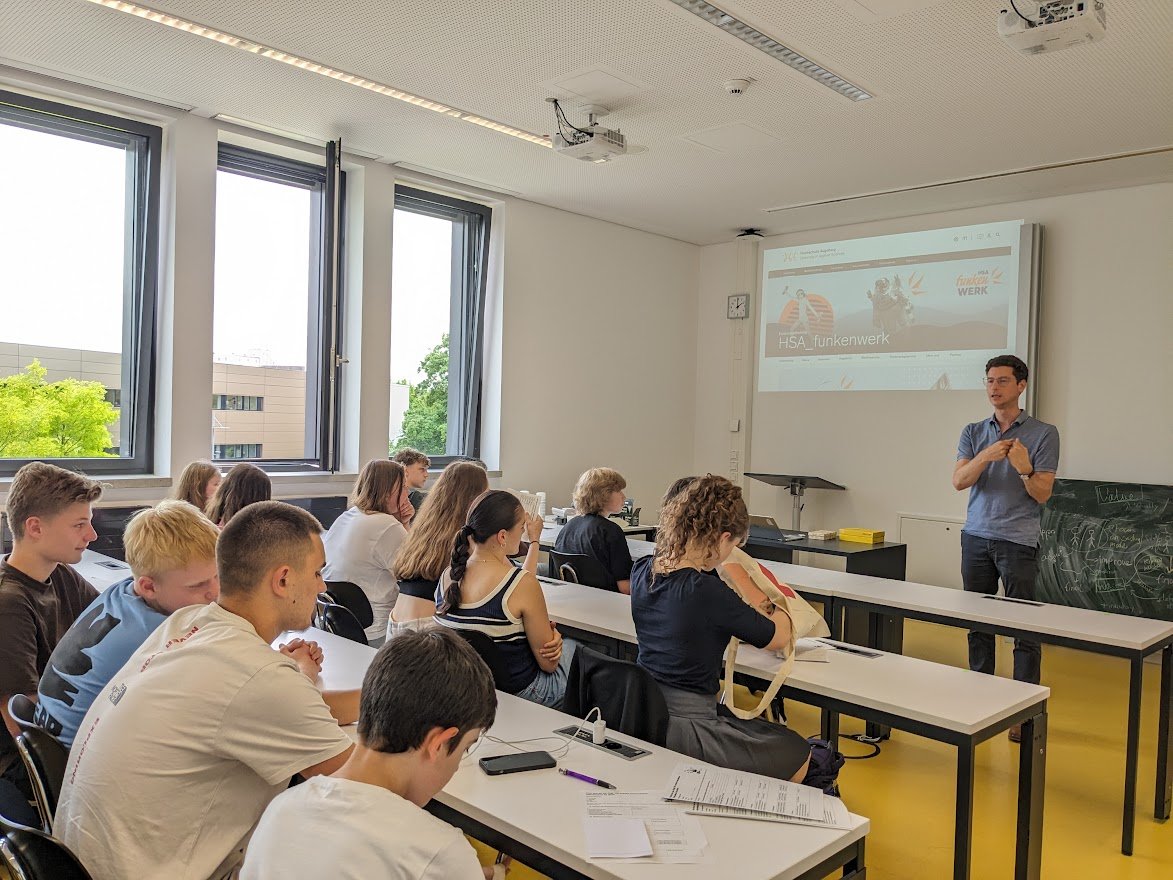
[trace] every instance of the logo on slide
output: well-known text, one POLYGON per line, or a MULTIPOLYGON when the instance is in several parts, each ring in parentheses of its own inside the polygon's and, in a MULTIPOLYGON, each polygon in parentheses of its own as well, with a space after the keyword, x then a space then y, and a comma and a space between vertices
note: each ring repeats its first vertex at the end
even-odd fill
POLYGON ((958 296, 977 296, 988 295, 990 286, 1003 283, 1002 270, 997 268, 991 271, 985 269, 969 274, 962 274, 957 277, 956 282, 958 296))
MULTIPOLYGON (((785 303, 779 315, 778 322, 780 332, 790 334, 816 333, 821 334, 832 334, 835 324, 834 311, 829 301, 821 295, 806 293, 804 289, 799 288, 785 303)), ((783 292, 783 297, 790 291, 788 286, 783 292)))

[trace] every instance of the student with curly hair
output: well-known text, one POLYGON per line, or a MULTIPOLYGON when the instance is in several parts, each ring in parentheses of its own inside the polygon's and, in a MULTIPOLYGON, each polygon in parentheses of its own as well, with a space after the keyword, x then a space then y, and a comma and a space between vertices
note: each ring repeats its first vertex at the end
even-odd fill
POLYGON ((557 708, 562 702, 576 643, 564 641, 550 620, 541 587, 535 575, 542 522, 538 517, 527 517, 518 497, 505 490, 488 490, 476 500, 469 511, 467 521, 454 537, 450 568, 445 572, 437 593, 437 622, 451 629, 481 633, 494 643, 509 676, 503 690, 540 704, 557 708), (517 554, 524 534, 531 542, 524 567, 518 569, 508 559, 517 554))
POLYGON ((668 748, 721 766, 799 782, 805 777, 811 750, 805 738, 783 726, 760 719, 740 720, 717 704, 723 654, 732 636, 765 650, 779 650, 790 644, 791 628, 785 615, 766 616, 743 602, 714 571, 748 535, 748 514, 740 489, 724 477, 709 475, 692 479, 661 508, 655 555, 635 562, 631 580, 632 611, 639 647, 638 661, 660 685, 669 710, 668 748))
POLYGON ((556 540, 555 551, 560 553, 586 555, 599 561, 610 575, 609 588, 626 594, 630 592, 629 580, 632 566, 631 556, 623 529, 608 517, 621 510, 625 500, 626 481, 618 471, 605 467, 589 469, 580 476, 574 489, 573 500, 577 515, 569 520, 559 533, 556 540))

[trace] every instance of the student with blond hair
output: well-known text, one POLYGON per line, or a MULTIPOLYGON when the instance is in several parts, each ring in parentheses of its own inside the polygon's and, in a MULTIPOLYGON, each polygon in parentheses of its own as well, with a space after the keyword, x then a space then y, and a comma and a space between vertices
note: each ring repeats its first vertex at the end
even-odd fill
POLYGON ((207 508, 209 502, 214 496, 222 481, 220 471, 212 462, 205 460, 198 460, 190 463, 185 467, 181 474, 172 497, 192 504, 202 512, 207 508))
POLYGON ((388 619, 397 597, 399 589, 393 570, 394 559, 409 534, 396 515, 404 484, 404 467, 395 461, 378 459, 367 462, 357 479, 350 500, 350 507, 342 513, 323 537, 327 561, 323 574, 326 581, 348 581, 360 587, 370 602, 373 613, 373 623, 365 630, 369 646, 379 647, 385 639, 388 619))
POLYGON ((639 647, 638 662, 659 684, 669 711, 668 748, 720 766, 801 782, 805 777, 811 756, 808 741, 787 727, 760 719, 742 720, 717 705, 723 656, 732 636, 761 649, 776 651, 788 646, 793 632, 785 614, 766 615, 747 604, 723 582, 714 569, 723 564, 748 533, 748 513, 740 489, 724 477, 708 475, 691 480, 661 507, 655 555, 638 560, 632 570, 632 612, 639 647))
POLYGON ((132 576, 108 588, 90 604, 54 649, 39 684, 36 722, 70 747, 87 710, 113 675, 169 615, 182 608, 214 602, 219 594, 215 549, 219 531, 199 510, 185 501, 169 500, 135 514, 126 525, 123 541, 132 576))
POLYGON ((487 473, 484 468, 468 461, 456 461, 446 467, 423 503, 416 521, 395 561, 394 572, 398 582, 399 592, 388 622, 388 638, 401 632, 431 625, 436 608, 435 597, 437 585, 441 576, 450 563, 453 538, 463 525, 471 503, 489 488, 487 473))
POLYGON ((559 553, 586 555, 601 563, 611 579, 607 587, 622 593, 630 593, 631 556, 623 529, 608 517, 621 510, 625 501, 624 490, 627 484, 620 472, 606 467, 591 468, 581 475, 574 489, 573 500, 576 513, 559 532, 555 544, 555 551, 559 553))

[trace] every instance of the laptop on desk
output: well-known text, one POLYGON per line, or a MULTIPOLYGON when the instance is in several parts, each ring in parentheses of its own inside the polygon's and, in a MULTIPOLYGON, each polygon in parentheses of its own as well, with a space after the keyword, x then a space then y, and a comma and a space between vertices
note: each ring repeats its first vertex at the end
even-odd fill
POLYGON ((750 539, 779 542, 805 540, 808 536, 807 532, 782 529, 778 525, 773 517, 767 516, 750 515, 749 535, 750 539))

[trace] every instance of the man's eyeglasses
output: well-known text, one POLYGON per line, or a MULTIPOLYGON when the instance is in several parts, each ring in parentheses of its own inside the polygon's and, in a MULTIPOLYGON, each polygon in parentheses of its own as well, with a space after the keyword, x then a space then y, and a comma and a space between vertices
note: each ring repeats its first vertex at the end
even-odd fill
POLYGON ((988 377, 984 379, 986 387, 1005 387, 1013 384, 1017 384, 1017 380, 1011 377, 988 377))

